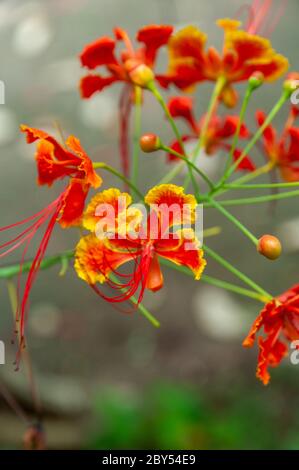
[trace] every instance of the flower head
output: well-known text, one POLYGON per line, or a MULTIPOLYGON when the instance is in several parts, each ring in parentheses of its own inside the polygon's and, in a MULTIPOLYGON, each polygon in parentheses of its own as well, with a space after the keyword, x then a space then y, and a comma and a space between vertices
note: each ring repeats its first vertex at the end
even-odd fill
POLYGON ((257 370, 256 375, 266 386, 271 378, 267 368, 278 366, 283 358, 287 355, 287 342, 299 339, 299 284, 297 284, 278 297, 268 302, 260 313, 253 324, 249 333, 243 343, 243 347, 252 347, 255 341, 256 335, 263 328, 266 337, 259 337, 258 343, 259 345, 259 352, 257 370))
MULTIPOLYGON (((147 194, 144 201, 152 209, 149 215, 145 214, 141 215, 139 210, 129 205, 123 204, 122 214, 126 213, 129 217, 125 218, 126 227, 130 226, 132 230, 119 230, 125 226, 119 223, 120 211, 115 211, 114 224, 110 224, 111 220, 108 214, 108 224, 110 228, 106 236, 97 236, 93 233, 82 238, 76 248, 75 266, 78 276, 89 284, 106 299, 112 302, 119 302, 127 300, 139 290, 138 301, 140 303, 145 289, 156 291, 163 287, 163 276, 160 266, 159 259, 164 258, 176 264, 187 267, 193 271, 195 279, 199 279, 206 264, 193 228, 184 228, 184 223, 190 223, 195 220, 195 213, 196 201, 194 196, 185 194, 183 188, 170 184, 165 184, 152 188, 147 194), (97 282, 106 283, 118 293, 114 296, 110 297, 103 294, 96 286, 97 282), (119 268, 130 261, 134 268, 130 274, 120 273, 119 268), (175 229, 183 220, 183 228, 175 229), (120 282, 116 281, 113 276, 117 276, 120 282)), ((95 227, 95 222, 101 222, 102 212, 97 217, 95 209, 96 203, 100 200, 109 202, 113 208, 119 204, 112 198, 122 196, 129 203, 126 193, 120 193, 113 188, 96 196, 97 201, 91 201, 85 215, 87 228, 95 227)))
POLYGON ((34 237, 45 227, 42 237, 28 273, 24 288, 22 299, 17 307, 16 320, 20 320, 20 337, 21 346, 24 342, 24 334, 26 311, 30 292, 38 271, 40 267, 54 228, 57 221, 63 227, 78 225, 81 221, 87 195, 90 188, 97 188, 101 183, 101 179, 95 172, 90 159, 82 148, 78 139, 72 136, 67 139, 65 147, 59 144, 55 138, 41 130, 22 125, 21 129, 26 135, 28 144, 37 141, 36 159, 39 184, 51 186, 55 181, 67 178, 67 184, 59 196, 51 203, 39 212, 30 217, 8 226, 0 228, 0 232, 10 231, 21 227, 20 233, 4 243, 0 245, 0 259, 22 246, 23 250, 20 266, 20 276, 29 246, 34 237))
MULTIPOLYGON (((295 127, 294 123, 299 113, 298 108, 292 106, 290 110, 289 115, 282 132, 279 136, 276 130, 272 125, 268 125, 263 132, 263 146, 264 152, 268 159, 273 163, 273 167, 278 168, 282 179, 288 182, 294 182, 299 181, 299 127, 295 127)), ((256 114, 257 123, 260 127, 264 124, 266 117, 265 113, 259 109, 256 114)))
POLYGON ((239 29, 241 24, 238 20, 226 19, 217 20, 217 25, 224 30, 224 41, 222 53, 218 52, 214 47, 205 48, 207 36, 195 26, 187 26, 172 36, 169 41, 169 68, 167 76, 163 77, 162 84, 167 87, 171 82, 181 89, 187 89, 199 82, 208 81, 215 81, 222 76, 224 81, 221 97, 224 103, 230 107, 235 106, 237 99, 237 94, 232 85, 246 80, 255 72, 262 72, 265 81, 272 81, 280 77, 288 69, 288 60, 273 49, 269 40, 260 36, 239 29))
MULTIPOLYGON (((219 150, 230 151, 230 145, 228 142, 235 134, 239 125, 239 117, 235 115, 221 117, 214 115, 211 119, 205 136, 203 140, 204 148, 206 155, 212 155, 219 150)), ((169 112, 173 118, 180 118, 185 121, 189 129, 189 133, 182 136, 182 142, 196 141, 199 139, 205 118, 205 114, 201 119, 197 120, 194 115, 192 98, 188 97, 174 97, 169 99, 168 106, 169 112)), ((253 171, 255 166, 249 157, 245 157, 239 165, 237 169, 247 171, 253 171)), ((241 139, 245 139, 249 137, 249 131, 245 125, 241 124, 239 135, 241 139)), ((176 139, 170 147, 175 151, 181 154, 185 153, 176 139)), ((240 149, 235 149, 234 154, 234 159, 237 160, 242 153, 240 149)), ((169 161, 176 161, 178 158, 169 152, 168 157, 169 161)))
MULTIPOLYGON (((80 55, 81 65, 91 71, 97 68, 104 67, 108 73, 104 76, 98 74, 90 73, 81 80, 80 88, 82 97, 87 98, 109 86, 116 82, 123 82, 146 87, 149 82, 155 78, 152 71, 155 64, 157 53, 162 46, 166 45, 173 30, 173 26, 163 25, 149 25, 142 28, 137 32, 136 39, 141 44, 138 49, 134 49, 133 45, 126 31, 121 28, 114 29, 115 38, 111 38, 106 36, 98 39, 84 48, 80 55), (125 47, 121 52, 119 57, 116 58, 115 49, 117 42, 122 42, 125 47)), ((159 76, 155 77, 159 80, 159 76)))
POLYGON ((38 179, 38 184, 51 186, 56 180, 67 178, 68 184, 64 192, 63 198, 63 206, 60 215, 59 222, 62 227, 68 227, 72 225, 77 225, 80 223, 84 209, 85 200, 90 188, 98 188, 102 181, 93 168, 91 160, 82 147, 78 138, 73 136, 69 136, 63 147, 55 138, 41 130, 22 125, 21 129, 26 135, 28 143, 38 142, 35 158, 37 163, 38 179))

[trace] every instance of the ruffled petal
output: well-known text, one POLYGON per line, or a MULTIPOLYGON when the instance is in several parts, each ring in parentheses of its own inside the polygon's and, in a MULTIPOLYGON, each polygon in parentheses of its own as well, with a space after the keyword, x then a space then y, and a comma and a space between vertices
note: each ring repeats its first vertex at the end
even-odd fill
POLYGON ((104 36, 100 38, 93 42, 87 45, 83 50, 80 55, 81 64, 86 67, 90 69, 94 69, 99 66, 104 65, 116 64, 117 62, 114 55, 115 42, 112 38, 104 36))
POLYGON ((197 202, 194 196, 189 194, 187 196, 184 192, 184 188, 171 184, 164 184, 154 187, 145 195, 145 203, 149 205, 152 210, 159 214, 162 232, 173 225, 194 222, 195 218, 195 210, 197 206, 197 202))
POLYGON ((178 231, 167 239, 161 239, 155 243, 155 250, 158 255, 178 265, 187 267, 193 272, 196 280, 199 280, 206 265, 206 261, 203 257, 203 251, 200 247, 199 243, 192 229, 183 229, 178 231))
POLYGON ((66 142, 67 147, 71 149, 81 161, 80 165, 78 165, 78 171, 82 171, 85 175, 84 179, 85 183, 89 184, 95 189, 99 187, 102 183, 102 179, 100 177, 95 171, 91 160, 82 147, 80 141, 77 137, 70 135, 66 142))
POLYGON ((193 111, 193 99, 189 97, 181 96, 177 96, 179 97, 174 97, 170 98, 167 105, 170 113, 173 118, 179 117, 185 119, 190 126, 193 131, 197 133, 198 131, 193 111))
POLYGON ((89 98, 96 93, 102 91, 102 90, 118 80, 117 77, 113 76, 107 77, 102 77, 99 75, 88 75, 84 77, 83 77, 80 82, 80 89, 81 97, 86 99, 89 98))
POLYGON ((91 185, 86 184, 79 179, 73 178, 65 192, 64 200, 64 204, 62 208, 60 217, 58 221, 62 228, 66 228, 77 225, 81 224, 82 217, 84 210, 86 198, 91 185))
POLYGON ((155 60, 157 51, 159 48, 167 43, 173 31, 173 27, 169 25, 147 25, 140 29, 137 33, 136 37, 139 42, 143 42, 145 45, 145 55, 148 63, 153 64, 155 60))
POLYGON ((75 255, 75 264, 74 266, 78 276, 87 283, 93 285, 97 283, 104 283, 112 272, 114 272, 123 264, 133 259, 132 253, 112 249, 113 245, 109 241, 109 247, 104 239, 99 239, 93 234, 88 235, 88 236, 81 238, 76 248, 75 255))

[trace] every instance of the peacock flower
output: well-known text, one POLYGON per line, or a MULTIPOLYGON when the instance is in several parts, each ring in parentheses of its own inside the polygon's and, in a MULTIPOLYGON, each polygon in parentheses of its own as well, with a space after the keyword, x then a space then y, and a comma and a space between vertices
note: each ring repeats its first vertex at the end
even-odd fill
POLYGON ((20 276, 22 272, 22 267, 31 241, 44 226, 46 226, 41 241, 37 250, 27 277, 21 302, 18 308, 16 317, 20 322, 21 343, 24 339, 24 325, 29 294, 45 253, 56 222, 64 228, 80 224, 84 210, 85 202, 90 187, 98 188, 102 181, 93 168, 92 162, 81 146, 80 141, 72 135, 67 139, 65 147, 58 143, 55 138, 41 130, 22 125, 20 130, 25 133, 28 144, 37 141, 36 159, 38 178, 38 184, 51 186, 55 181, 67 178, 67 184, 61 193, 53 202, 36 214, 11 225, 0 228, 0 233, 21 228, 20 233, 0 246, 1 252, 0 257, 2 258, 22 246, 23 250, 20 266, 20 276))
POLYGON ((88 69, 89 73, 81 79, 80 86, 81 96, 86 99, 90 97, 115 83, 120 82, 125 85, 121 94, 119 103, 120 113, 120 149, 124 174, 128 177, 129 171, 128 126, 130 113, 134 96, 133 90, 135 85, 146 88, 149 83, 155 79, 159 82, 163 77, 154 73, 154 69, 158 51, 162 46, 166 45, 173 30, 173 26, 163 25, 148 25, 140 29, 137 33, 136 38, 140 46, 135 49, 126 31, 120 28, 114 29, 115 39, 105 36, 98 39, 92 43, 87 45, 80 54, 80 58, 82 66, 88 69), (120 41, 125 45, 118 58, 116 57, 115 48, 120 41), (104 67, 107 73, 105 76, 92 72, 99 67, 104 67))
MULTIPOLYGON (((235 134, 239 125, 239 117, 236 115, 230 115, 222 117, 214 115, 211 119, 206 133, 203 140, 203 145, 206 155, 212 155, 219 150, 230 151, 231 146, 228 142, 235 134)), ((170 113, 173 118, 180 118, 184 120, 189 129, 189 133, 182 136, 182 142, 198 141, 205 119, 205 114, 201 119, 197 120, 194 115, 192 98, 188 97, 172 97, 168 103, 168 108, 170 113)), ((245 171, 255 171, 255 166, 249 157, 245 157, 239 165, 237 169, 245 171)), ((249 132, 246 126, 242 122, 240 129, 239 138, 244 139, 249 138, 249 132)), ((184 153, 179 142, 176 140, 169 146, 175 151, 181 154, 184 153)), ((233 153, 234 160, 238 160, 242 152, 237 147, 233 153)), ((168 161, 175 161, 179 158, 169 152, 168 157, 168 161)))
POLYGON ((205 48, 207 36, 195 26, 187 26, 170 37, 168 45, 169 51, 169 67, 167 75, 161 78, 160 83, 166 87, 171 83, 185 90, 200 82, 209 81, 216 82, 219 77, 223 77, 224 84, 222 89, 221 98, 227 107, 234 107, 237 101, 237 93, 232 85, 246 80, 254 73, 258 72, 263 74, 265 81, 273 81, 280 77, 288 68, 288 60, 273 49, 270 41, 265 38, 240 29, 241 22, 231 19, 219 19, 216 24, 224 30, 224 43, 222 53, 218 52, 214 47, 205 48))
MULTIPOLYGON (((106 236, 98 236, 94 233, 84 236, 77 245, 75 256, 75 268, 79 277, 86 282, 104 298, 111 302, 121 302, 129 299, 138 291, 138 302, 141 302, 145 289, 156 291, 162 288, 164 282, 159 259, 166 259, 178 265, 188 267, 194 274, 195 279, 200 279, 206 263, 203 257, 203 253, 193 229, 189 224, 195 221, 196 200, 193 195, 186 195, 183 188, 172 184, 164 184, 152 188, 146 195, 144 199, 145 204, 150 207, 150 214, 131 206, 127 194, 112 188, 99 194, 92 200, 85 213, 83 224, 86 228, 94 230, 97 223, 101 222, 102 212, 97 217, 95 208, 97 201, 117 208, 118 202, 114 198, 122 197, 128 204, 123 204, 121 211, 116 210, 114 223, 110 224, 110 213, 108 217, 108 223, 109 229, 106 236), (121 213, 129 215, 130 230, 120 230, 119 218, 121 213), (111 296, 106 295, 96 285, 105 283, 115 291, 117 295, 111 296), (119 268, 131 261, 132 271, 128 274, 120 272, 119 268), (184 229, 184 224, 189 225, 184 229), (112 231, 115 226, 114 236, 112 231)), ((124 228, 123 221, 120 227, 124 228)))
MULTIPOLYGON (((299 113, 298 109, 293 105, 290 110, 289 115, 282 132, 280 136, 272 125, 267 126, 263 133, 263 149, 266 156, 273 165, 274 168, 278 168, 282 179, 288 182, 295 182, 299 181, 299 127, 295 127, 294 123, 299 113)), ((257 123, 260 127, 264 124, 266 117, 265 113, 259 109, 256 114, 257 123)))
POLYGON ((299 284, 297 284, 278 297, 268 302, 254 322, 248 335, 243 343, 243 347, 252 347, 255 341, 257 333, 263 328, 266 337, 259 337, 258 343, 259 347, 258 363, 256 375, 265 385, 269 383, 270 379, 268 368, 278 366, 282 360, 288 353, 286 342, 294 341, 299 339, 299 284))

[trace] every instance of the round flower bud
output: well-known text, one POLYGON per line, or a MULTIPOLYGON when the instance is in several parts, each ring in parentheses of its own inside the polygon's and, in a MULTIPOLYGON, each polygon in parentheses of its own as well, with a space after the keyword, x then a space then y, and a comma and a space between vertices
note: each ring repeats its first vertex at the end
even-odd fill
POLYGON ((250 85, 252 90, 254 90, 261 86, 263 84, 264 80, 264 75, 260 72, 255 72, 249 77, 248 81, 250 85))
POLYGON ((288 92, 289 94, 290 95, 299 88, 299 73, 297 72, 293 72, 289 73, 283 85, 284 90, 288 92))
POLYGON ((271 260, 275 260, 276 259, 280 256, 282 251, 282 247, 280 241, 277 237, 270 235, 263 235, 259 240, 257 246, 257 248, 258 252, 267 258, 271 260))
POLYGON ((143 152, 148 153, 154 152, 160 149, 161 147, 161 143, 160 139, 157 135, 152 133, 147 133, 149 134, 144 134, 140 139, 140 146, 143 152))
POLYGON ((145 88, 154 80, 154 74, 151 68, 144 64, 138 62, 134 60, 127 60, 125 66, 130 78, 134 84, 139 86, 145 88))

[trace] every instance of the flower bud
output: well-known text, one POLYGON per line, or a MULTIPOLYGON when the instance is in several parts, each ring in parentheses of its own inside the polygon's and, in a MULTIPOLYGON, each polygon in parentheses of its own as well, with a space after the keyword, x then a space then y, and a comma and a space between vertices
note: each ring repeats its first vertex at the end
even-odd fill
POLYGON ((249 77, 248 82, 250 85, 252 90, 254 90, 258 88, 262 85, 264 81, 264 77, 263 73, 259 72, 255 72, 249 77))
POLYGON ((145 88, 154 80, 154 74, 151 68, 144 64, 136 61, 137 60, 127 60, 125 64, 125 67, 128 73, 130 78, 134 84, 139 86, 145 88))
POLYGON ((258 252, 267 258, 271 260, 275 260, 276 259, 281 255, 282 247, 280 241, 277 237, 270 235, 263 235, 259 240, 257 246, 257 248, 258 252))
POLYGON ((144 134, 140 139, 140 146, 143 152, 148 153, 154 152, 160 149, 161 147, 161 143, 160 139, 157 135, 152 133, 147 133, 149 134, 144 134))
POLYGON ((297 90, 299 87, 299 73, 297 72, 291 72, 293 73, 289 73, 283 85, 284 90, 288 92, 290 96, 291 96, 293 92, 297 90))

